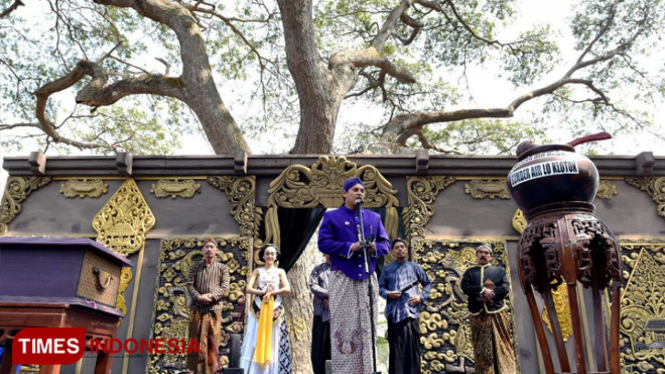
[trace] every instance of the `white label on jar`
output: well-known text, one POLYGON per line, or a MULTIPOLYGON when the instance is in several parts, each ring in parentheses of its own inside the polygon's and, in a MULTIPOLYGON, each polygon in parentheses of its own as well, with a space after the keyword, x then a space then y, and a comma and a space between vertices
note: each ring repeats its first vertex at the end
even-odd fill
POLYGON ((565 160, 563 161, 552 161, 535 164, 515 171, 510 174, 510 178, 511 186, 514 187, 522 183, 530 180, 554 175, 565 174, 577 174, 579 171, 578 166, 576 161, 565 160))

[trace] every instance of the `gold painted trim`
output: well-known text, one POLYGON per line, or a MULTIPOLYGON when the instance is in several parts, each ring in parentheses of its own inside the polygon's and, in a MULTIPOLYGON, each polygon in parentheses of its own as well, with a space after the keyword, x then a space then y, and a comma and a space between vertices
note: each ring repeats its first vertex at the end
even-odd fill
POLYGON ((407 177, 407 184, 408 206, 405 210, 404 214, 406 218, 405 225, 406 234, 410 242, 417 238, 425 238, 424 230, 427 223, 435 213, 433 204, 439 192, 454 183, 457 179, 456 177, 446 176, 428 176, 426 177, 407 177))
POLYGON ((210 233, 204 233, 189 235, 171 235, 153 234, 149 233, 146 235, 146 239, 163 240, 182 239, 186 240, 193 239, 198 239, 202 237, 206 237, 221 238, 229 239, 234 238, 238 236, 237 234, 223 233, 224 234, 210 233))
MULTIPOLYGON (((145 248, 145 243, 143 248, 139 251, 138 258, 136 266, 136 274, 134 283, 130 315, 128 328, 127 335, 126 339, 130 339, 133 337, 133 333, 136 315, 136 308, 138 299, 139 289, 142 272, 142 267, 144 258, 145 248)), ((122 373, 127 374, 130 355, 125 355, 123 362, 122 373)))
MULTIPOLYGON (((587 362, 588 367, 596 367, 596 358, 593 349, 593 345, 591 340, 593 335, 590 331, 590 326, 588 318, 586 300, 586 296, 584 292, 584 288, 582 284, 578 282, 576 285, 579 305, 580 305, 580 312, 582 320, 582 325, 584 329, 583 335, 585 350, 586 348, 587 362)), ((609 320, 605 317, 606 326, 609 326, 609 320)))
POLYGON ((19 232, 11 233, 17 235, 10 235, 13 236, 20 236, 43 237, 66 238, 88 238, 92 240, 96 240, 94 234, 63 234, 47 233, 43 233, 25 232, 27 233, 19 232))
POLYGON ((79 360, 78 360, 76 364, 75 370, 75 374, 81 374, 83 359, 83 358, 79 360))
POLYGON ((209 177, 207 176, 146 176, 133 177, 111 176, 103 176, 95 175, 91 176, 81 175, 74 176, 56 176, 52 177, 52 181, 65 181, 75 179, 90 179, 113 180, 123 180, 132 179, 136 181, 152 180, 169 179, 186 179, 201 180, 205 180, 209 177))
POLYGON ((413 240, 421 240, 446 241, 456 242, 471 241, 496 241, 500 240, 505 241, 519 241, 521 237, 517 236, 475 236, 471 237, 455 236, 437 236, 428 236, 425 238, 417 238, 413 240))
POLYGON ((0 204, 0 236, 8 234, 8 224, 22 211, 22 205, 30 194, 40 188, 50 183, 51 177, 13 177, 9 176, 7 180, 0 204))

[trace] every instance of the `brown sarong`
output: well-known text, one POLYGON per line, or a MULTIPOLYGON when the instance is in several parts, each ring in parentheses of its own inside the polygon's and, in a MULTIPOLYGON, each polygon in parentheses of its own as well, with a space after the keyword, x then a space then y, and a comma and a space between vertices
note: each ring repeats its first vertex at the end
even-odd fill
POLYGON ((470 321, 475 361, 475 374, 517 374, 517 365, 513 345, 509 315, 507 309, 504 310, 496 314, 490 314, 482 313, 477 316, 470 316, 470 321))
POLYGON ((214 374, 217 372, 219 363, 218 358, 221 333, 221 328, 222 312, 220 308, 209 312, 203 313, 194 310, 190 311, 189 335, 190 339, 196 339, 199 345, 200 353, 191 352, 187 357, 186 362, 187 369, 192 371, 197 374, 214 374))
MULTIPOLYGON (((373 372, 373 364, 372 355, 374 343, 371 338, 370 308, 368 292, 368 280, 358 281, 350 279, 340 271, 332 271, 329 278, 329 301, 331 316, 331 353, 333 374, 369 374, 373 372)), ((374 297, 374 322, 378 321, 378 312, 376 304, 378 297, 378 286, 375 274, 371 275, 374 297)))

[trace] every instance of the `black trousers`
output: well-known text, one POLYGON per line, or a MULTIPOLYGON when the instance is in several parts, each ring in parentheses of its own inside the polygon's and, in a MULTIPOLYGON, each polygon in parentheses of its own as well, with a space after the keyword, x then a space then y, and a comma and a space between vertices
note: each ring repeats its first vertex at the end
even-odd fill
POLYGON ((418 319, 408 318, 397 323, 393 323, 388 319, 388 338, 390 351, 389 356, 389 374, 421 374, 421 368, 420 348, 419 339, 419 324, 418 319))
POLYGON ((325 361, 331 359, 330 325, 330 321, 322 322, 322 316, 315 315, 313 321, 312 336, 311 359, 314 374, 325 374, 325 361))

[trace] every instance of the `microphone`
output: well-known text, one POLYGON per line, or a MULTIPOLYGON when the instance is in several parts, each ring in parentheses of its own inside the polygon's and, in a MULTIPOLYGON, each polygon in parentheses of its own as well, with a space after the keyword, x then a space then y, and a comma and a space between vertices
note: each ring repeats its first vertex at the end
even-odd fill
POLYGON ((358 208, 360 206, 364 203, 363 199, 359 199, 361 198, 355 200, 355 204, 358 208))

